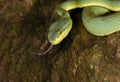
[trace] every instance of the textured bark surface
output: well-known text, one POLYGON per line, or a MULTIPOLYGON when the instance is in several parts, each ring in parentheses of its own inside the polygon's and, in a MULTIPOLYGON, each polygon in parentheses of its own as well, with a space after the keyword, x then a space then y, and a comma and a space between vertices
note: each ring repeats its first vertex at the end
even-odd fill
POLYGON ((67 38, 66 38, 58 45, 54 46, 54 48, 47 54, 43 56, 33 55, 30 53, 37 52, 41 52, 45 51, 48 46, 50 45, 47 39, 47 33, 49 25, 59 17, 54 13, 54 8, 64 0, 58 1, 60 0, 0 0, 0 82, 120 82, 120 32, 115 33, 108 36, 102 37, 98 37, 91 34, 87 32, 82 23, 81 16, 82 9, 76 9, 72 11, 71 12, 71 16, 74 22, 73 27, 70 33, 67 38))

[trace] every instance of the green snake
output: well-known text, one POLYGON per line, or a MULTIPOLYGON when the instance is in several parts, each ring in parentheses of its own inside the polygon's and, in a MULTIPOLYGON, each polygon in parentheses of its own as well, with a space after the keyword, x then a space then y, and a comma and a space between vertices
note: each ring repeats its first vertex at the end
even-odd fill
POLYGON ((51 49, 53 45, 56 45, 60 43, 69 33, 72 27, 72 19, 70 17, 69 10, 72 10, 76 8, 83 8, 82 17, 84 27, 88 30, 87 31, 94 35, 99 36, 105 36, 111 34, 120 30, 120 1, 118 0, 68 0, 59 5, 56 9, 57 14, 61 17, 56 21, 50 25, 49 31, 48 34, 48 39, 51 44, 50 48, 43 53, 44 54, 34 53, 40 55, 46 54, 50 49, 51 49))

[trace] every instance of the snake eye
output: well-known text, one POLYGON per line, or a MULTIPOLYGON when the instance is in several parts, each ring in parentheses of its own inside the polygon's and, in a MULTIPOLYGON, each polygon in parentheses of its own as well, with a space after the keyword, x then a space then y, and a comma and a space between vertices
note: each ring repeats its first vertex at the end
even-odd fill
POLYGON ((61 34, 63 32, 59 31, 58 30, 58 34, 61 34))

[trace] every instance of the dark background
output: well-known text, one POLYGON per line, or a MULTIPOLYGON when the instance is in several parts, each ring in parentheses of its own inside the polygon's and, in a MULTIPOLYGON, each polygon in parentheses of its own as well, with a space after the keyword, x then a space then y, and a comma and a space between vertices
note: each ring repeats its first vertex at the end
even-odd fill
POLYGON ((0 0, 0 82, 119 82, 120 80, 120 32, 115 33, 108 36, 100 37, 95 36, 86 31, 82 23, 81 16, 82 9, 77 9, 70 11, 71 15, 71 17, 73 20, 73 27, 69 35, 58 45, 54 46, 51 51, 47 54, 43 56, 40 56, 31 54, 31 53, 36 52, 44 52, 49 46, 50 45, 47 38, 48 28, 52 22, 59 18, 55 13, 54 9, 61 3, 66 0, 60 0, 62 1, 56 0, 0 0))

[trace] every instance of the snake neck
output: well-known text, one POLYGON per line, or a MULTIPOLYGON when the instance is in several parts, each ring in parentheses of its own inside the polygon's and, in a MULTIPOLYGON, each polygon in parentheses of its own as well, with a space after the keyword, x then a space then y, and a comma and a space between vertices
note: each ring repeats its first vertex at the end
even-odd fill
POLYGON ((56 11, 59 16, 64 18, 68 17, 66 18, 70 18, 70 16, 69 12, 64 9, 60 7, 57 7, 56 11))

